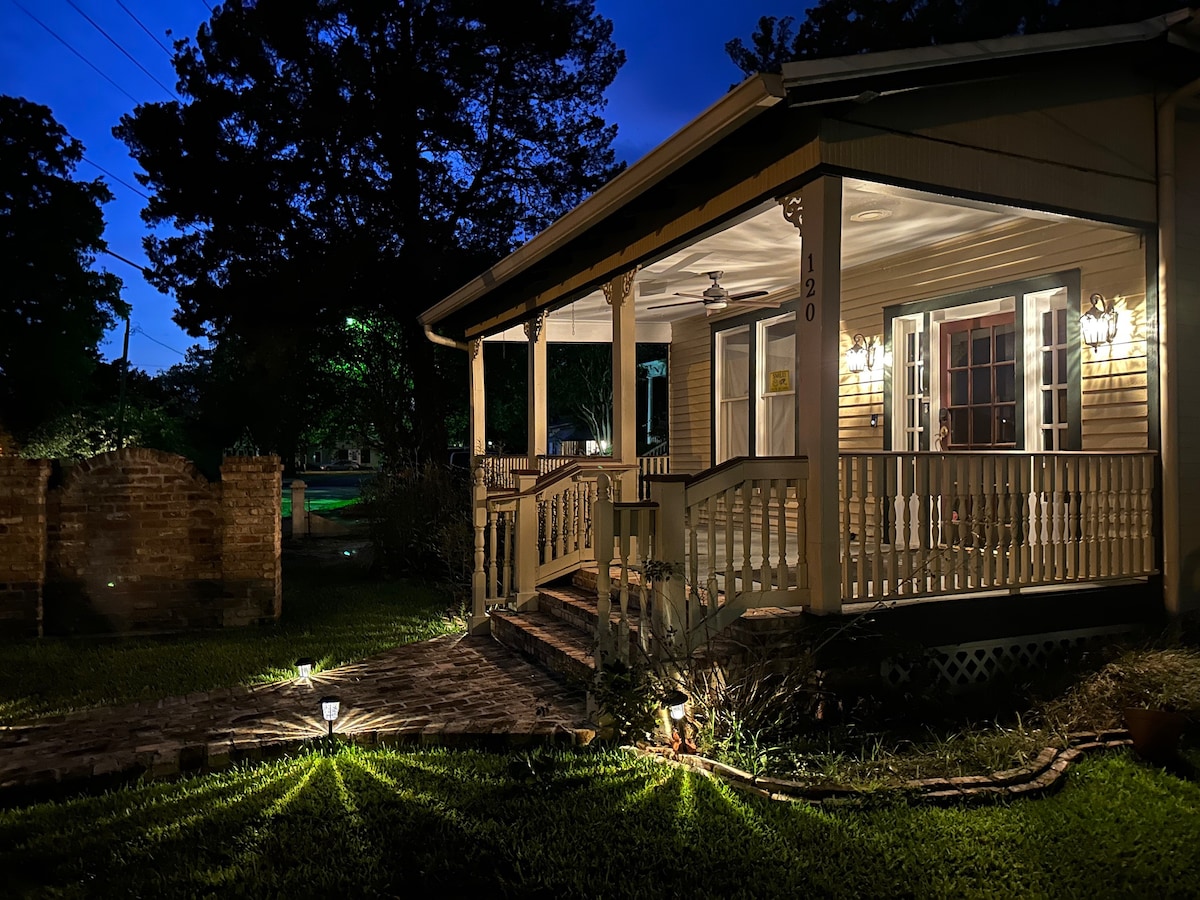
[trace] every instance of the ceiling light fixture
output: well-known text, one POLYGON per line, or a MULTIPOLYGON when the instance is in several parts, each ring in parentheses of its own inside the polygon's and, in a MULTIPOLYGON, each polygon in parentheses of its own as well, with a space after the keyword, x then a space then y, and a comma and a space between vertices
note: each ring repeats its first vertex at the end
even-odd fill
POLYGON ((874 208, 859 211, 849 216, 850 221, 858 223, 868 223, 882 220, 891 217, 893 213, 890 209, 874 208))

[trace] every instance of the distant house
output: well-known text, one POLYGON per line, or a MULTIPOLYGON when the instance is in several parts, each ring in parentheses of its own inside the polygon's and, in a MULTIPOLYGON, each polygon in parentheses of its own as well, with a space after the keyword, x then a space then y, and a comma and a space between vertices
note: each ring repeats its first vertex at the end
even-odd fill
POLYGON ((1137 24, 792 63, 778 76, 753 76, 529 243, 422 314, 422 323, 470 350, 472 446, 483 450, 483 355, 492 335, 523 322, 531 351, 530 456, 522 464, 540 471, 476 501, 476 524, 485 552, 478 557, 474 625, 481 629, 497 603, 529 608, 540 585, 608 557, 625 568, 647 557, 682 564, 687 580, 667 611, 674 628, 699 636, 754 608, 798 608, 818 616, 941 600, 937 608, 1019 609, 1051 631, 1098 626, 1081 596, 1125 597, 1107 617, 1144 615, 1146 598, 1171 616, 1200 607, 1200 480, 1189 469, 1200 456, 1200 408, 1184 394, 1200 377, 1200 24, 1188 10, 1137 24), (612 341, 614 389, 613 463, 607 469, 547 464, 544 361, 547 341, 612 341), (635 342, 669 343, 669 477, 651 481, 652 504, 635 504, 635 342))

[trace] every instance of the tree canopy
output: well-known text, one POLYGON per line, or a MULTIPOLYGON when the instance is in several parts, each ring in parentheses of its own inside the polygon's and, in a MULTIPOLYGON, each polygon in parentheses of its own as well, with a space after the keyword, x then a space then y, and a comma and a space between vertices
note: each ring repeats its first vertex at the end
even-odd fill
POLYGON ((115 130, 144 170, 138 179, 153 192, 143 216, 151 226, 173 226, 178 233, 148 238, 152 283, 175 294, 181 327, 231 347, 242 385, 230 429, 252 425, 259 442, 286 452, 321 405, 341 411, 349 427, 377 435, 387 456, 446 447, 445 407, 465 400, 464 355, 432 347, 414 321, 417 313, 532 235, 615 174, 612 128, 602 118, 604 92, 624 58, 611 41, 611 24, 586 0, 229 0, 175 55, 180 101, 141 105, 115 130))
POLYGON ((954 0, 821 0, 810 7, 798 27, 794 17, 761 17, 748 45, 738 36, 725 44, 726 53, 746 75, 762 72, 778 72, 782 63, 794 59, 838 56, 1000 37, 1010 35, 1133 22, 1172 11, 1186 4, 1179 0, 954 0))
POLYGON ((113 274, 94 271, 95 254, 104 251, 102 205, 113 198, 102 180, 78 181, 72 175, 83 154, 83 144, 70 137, 48 108, 17 97, 0 96, 0 271, 5 299, 0 305, 0 419, 20 442, 38 427, 72 408, 83 398, 99 359, 98 346, 106 330, 128 310, 120 297, 121 281, 113 274))

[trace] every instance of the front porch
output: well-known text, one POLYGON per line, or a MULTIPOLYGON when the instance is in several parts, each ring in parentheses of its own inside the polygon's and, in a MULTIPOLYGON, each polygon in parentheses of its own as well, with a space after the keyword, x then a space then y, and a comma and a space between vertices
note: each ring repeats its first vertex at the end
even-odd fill
POLYGON ((844 454, 838 458, 839 542, 827 544, 809 542, 811 463, 803 458, 735 459, 699 476, 652 476, 650 501, 613 500, 629 465, 572 461, 547 476, 521 470, 517 490, 500 494, 486 489, 483 458, 477 460, 475 496, 476 544, 472 626, 486 629, 491 608, 536 608, 539 588, 585 567, 597 567, 596 602, 600 622, 614 616, 615 648, 624 648, 631 608, 649 611, 642 637, 671 635, 688 652, 713 639, 749 609, 788 608, 819 613, 861 612, 929 600, 1087 589, 1145 581, 1157 573, 1153 497, 1155 456, 1148 452, 1050 454, 969 452, 844 454), (835 573, 824 597, 813 589, 816 568, 835 573))

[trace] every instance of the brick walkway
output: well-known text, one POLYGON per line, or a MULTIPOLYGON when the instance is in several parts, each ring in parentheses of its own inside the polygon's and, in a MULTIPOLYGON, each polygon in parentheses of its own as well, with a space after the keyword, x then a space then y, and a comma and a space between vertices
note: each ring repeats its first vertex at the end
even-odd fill
POLYGON ((396 743, 458 744, 585 743, 592 738, 582 692, 571 689, 490 638, 454 635, 396 648, 362 662, 323 672, 307 684, 299 681, 194 694, 152 703, 102 708, 0 728, 0 792, 47 787, 55 784, 144 772, 156 776, 219 768, 235 761, 274 755, 326 732, 317 704, 321 696, 335 693, 342 701, 336 732, 366 745, 396 743))

